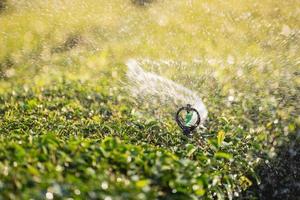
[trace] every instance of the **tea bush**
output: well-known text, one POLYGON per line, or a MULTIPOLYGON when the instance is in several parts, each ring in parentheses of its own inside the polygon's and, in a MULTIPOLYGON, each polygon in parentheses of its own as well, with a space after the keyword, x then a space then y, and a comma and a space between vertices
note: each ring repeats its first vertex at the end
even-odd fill
MULTIPOLYGON (((281 166, 282 148, 299 139, 299 54, 299 13, 296 9, 299 1, 265 2, 257 1, 240 3, 233 0, 227 2, 195 1, 156 1, 145 9, 135 5, 130 1, 86 1, 68 0, 63 2, 8 0, 10 10, 0 17, 0 199, 207 199, 260 198, 265 191, 255 188, 275 171, 281 171, 293 161, 281 166), (133 98, 128 88, 125 61, 130 58, 136 58, 145 69, 171 79, 199 93, 209 111, 209 117, 205 124, 190 137, 184 136, 174 121, 174 112, 177 108, 164 107, 160 104, 154 105, 133 98), (260 168, 271 165, 276 169, 270 171, 260 168)), ((298 174, 297 168, 291 166, 291 173, 284 174, 287 178, 276 187, 270 189, 275 195, 277 191, 298 191, 295 185, 284 184, 295 180, 292 175, 298 174)), ((292 148, 288 152, 299 152, 292 148)))

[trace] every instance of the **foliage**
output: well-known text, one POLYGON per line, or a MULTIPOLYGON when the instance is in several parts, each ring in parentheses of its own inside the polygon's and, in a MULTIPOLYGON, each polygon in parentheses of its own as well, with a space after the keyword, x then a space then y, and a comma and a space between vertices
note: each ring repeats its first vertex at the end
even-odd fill
MULTIPOLYGON (((68 198, 83 199, 232 199, 260 181, 262 174, 255 168, 274 159, 282 146, 290 142, 290 136, 299 133, 299 54, 299 13, 297 9, 298 1, 273 1, 237 2, 233 0, 225 2, 205 1, 158 1, 145 7, 136 6, 130 1, 67 0, 59 3, 41 1, 7 0, 8 9, 0 17, 0 199, 64 199, 68 198), (209 110, 209 118, 205 125, 190 138, 184 136, 174 122, 171 108, 163 108, 159 105, 137 104, 126 89, 125 61, 131 57, 138 58, 145 68, 176 81, 198 92, 202 97, 209 110)), ((281 169, 280 163, 273 162, 281 169)))

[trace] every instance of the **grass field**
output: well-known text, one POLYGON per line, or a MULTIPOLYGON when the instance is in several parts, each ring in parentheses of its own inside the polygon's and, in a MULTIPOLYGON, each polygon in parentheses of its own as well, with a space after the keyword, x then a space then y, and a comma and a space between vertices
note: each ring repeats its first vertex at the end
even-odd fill
POLYGON ((272 199, 300 199, 299 147, 300 143, 300 75, 300 2, 296 0, 281 1, 277 0, 229 1, 207 0, 154 0, 144 4, 140 1, 120 0, 63 0, 0 0, 0 199, 157 199, 265 199, 264 193, 272 193, 272 199), (128 91, 125 62, 131 57, 147 64, 142 67, 196 91, 202 98, 209 111, 209 116, 204 129, 200 130, 190 138, 184 136, 174 121, 172 113, 165 114, 166 107, 156 110, 162 119, 153 117, 153 105, 137 103, 128 91), (265 166, 270 168, 275 170, 265 170, 265 166), (292 162, 283 165, 286 160, 292 162))

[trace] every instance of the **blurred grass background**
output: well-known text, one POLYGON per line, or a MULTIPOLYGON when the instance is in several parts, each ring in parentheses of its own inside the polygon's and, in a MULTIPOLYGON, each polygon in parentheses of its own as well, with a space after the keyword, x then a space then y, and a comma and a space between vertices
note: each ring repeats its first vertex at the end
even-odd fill
MULTIPOLYGON (((273 76, 278 76, 298 64, 299 40, 299 1, 266 1, 262 2, 216 1, 174 1, 155 1, 151 4, 144 6, 140 6, 129 1, 103 1, 99 2, 90 1, 4 1, 7 6, 2 12, 1 16, 0 49, 0 63, 5 67, 11 65, 23 67, 14 68, 18 76, 17 70, 24 77, 37 74, 31 70, 54 69, 67 65, 70 72, 77 67, 86 68, 96 54, 103 54, 94 59, 104 59, 108 62, 122 62, 129 58, 171 59, 190 62, 197 58, 210 61, 211 69, 215 63, 215 71, 224 71, 224 69, 239 68, 239 63, 248 62, 262 66, 267 64, 273 76)), ((101 63, 97 63, 97 67, 101 68, 101 63)))
MULTIPOLYGON (((261 162, 258 157, 267 160, 275 157, 278 147, 290 142, 290 135, 299 133, 299 124, 300 46, 300 2, 296 0, 281 1, 277 0, 253 1, 245 1, 231 0, 227 1, 209 0, 200 1, 194 0, 181 1, 161 0, 146 1, 114 0, 88 0, 84 1, 74 0, 54 1, 42 0, 0 0, 0 57, 1 131, 6 134, 21 133, 27 136, 32 131, 41 135, 45 131, 52 131, 59 134, 81 134, 88 138, 104 138, 107 131, 138 145, 140 140, 163 148, 181 156, 186 154, 175 148, 182 148, 179 133, 171 119, 166 119, 165 124, 153 125, 131 118, 134 110, 129 94, 124 93, 126 67, 124 63, 130 58, 135 58, 144 63, 143 67, 184 85, 200 94, 210 113, 207 132, 216 138, 221 129, 226 132, 228 143, 233 142, 235 146, 228 150, 238 161, 225 167, 217 165, 217 172, 236 174, 240 177, 253 169, 246 171, 248 165, 254 167, 261 162), (135 130, 141 135, 134 135, 126 125, 129 119, 145 128, 135 130), (52 113, 49 121, 36 117, 47 114, 52 113), (64 118, 70 112, 80 118, 64 118), (46 110, 39 110, 38 104, 43 104, 46 110), (100 128, 97 124, 106 123, 106 119, 108 124, 100 128), (97 109, 102 116, 97 116, 97 109), (112 113, 113 118, 106 117, 112 113), (98 98, 98 93, 104 96, 98 98), (145 131, 146 137, 141 133, 145 131)), ((215 193, 221 194, 224 189, 224 181, 218 179, 222 187, 206 193, 208 198, 215 193)), ((237 180, 232 187, 243 188, 244 184, 237 180)), ((4 143, 12 139, 4 136, 4 143)), ((210 150, 201 149, 209 155, 210 150)), ((192 160, 200 159, 195 156, 192 160)), ((194 141, 187 140, 195 145, 194 141)))

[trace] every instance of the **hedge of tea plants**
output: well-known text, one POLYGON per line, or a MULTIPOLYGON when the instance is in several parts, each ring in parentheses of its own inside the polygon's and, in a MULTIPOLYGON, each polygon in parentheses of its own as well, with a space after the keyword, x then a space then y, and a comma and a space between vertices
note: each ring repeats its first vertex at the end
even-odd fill
POLYGON ((299 193, 298 181, 299 171, 297 166, 299 139, 299 54, 299 13, 297 9, 298 1, 275 2, 271 1, 237 2, 233 0, 225 2, 199 1, 142 1, 143 7, 129 0, 103 1, 26 1, 7 0, 0 12, 0 199, 230 199, 286 198, 295 199, 299 193), (174 112, 178 108, 151 104, 132 97, 128 85, 125 62, 130 58, 136 58, 144 69, 168 78, 193 90, 201 96, 209 112, 208 121, 190 137, 185 137, 174 121, 174 112))

